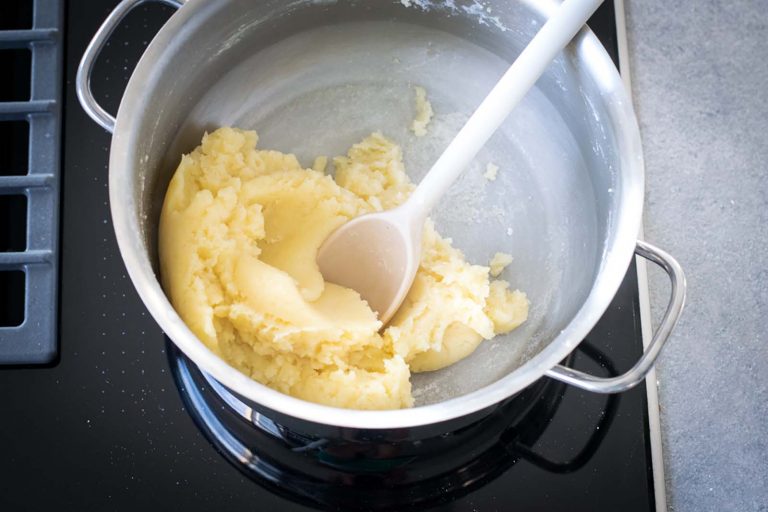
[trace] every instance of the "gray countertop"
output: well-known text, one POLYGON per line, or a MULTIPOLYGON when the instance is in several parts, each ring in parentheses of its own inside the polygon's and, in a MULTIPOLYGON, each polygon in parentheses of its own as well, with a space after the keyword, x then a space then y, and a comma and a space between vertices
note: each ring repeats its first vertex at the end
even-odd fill
MULTIPOLYGON (((662 354, 658 367, 666 483, 670 511, 768 511, 768 212, 768 4, 763 0, 690 0, 675 2, 660 0, 626 0, 627 23, 634 98, 643 137, 647 176, 645 238, 676 255, 687 272, 689 288, 688 304, 677 330, 662 354)), ((650 279, 652 305, 657 310, 666 303, 668 288, 662 275, 650 279)))

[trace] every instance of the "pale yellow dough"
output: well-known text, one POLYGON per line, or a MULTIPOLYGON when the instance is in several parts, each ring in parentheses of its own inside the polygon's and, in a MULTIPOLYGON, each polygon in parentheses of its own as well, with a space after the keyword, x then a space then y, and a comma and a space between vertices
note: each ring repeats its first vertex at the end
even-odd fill
POLYGON ((335 158, 336 179, 322 173, 326 159, 315 161, 316 170, 303 168, 293 155, 256 149, 257 133, 223 127, 204 137, 201 145, 183 158, 169 185, 160 220, 159 245, 162 283, 173 305, 192 331, 210 348, 239 370, 274 389, 306 400, 341 407, 361 409, 392 409, 412 406, 410 372, 440 369, 470 354, 482 340, 513 329, 527 318, 528 302, 523 292, 511 291, 505 281, 489 281, 489 267, 473 265, 435 231, 431 221, 425 227, 423 257, 413 288, 391 324, 379 334, 380 323, 365 302, 352 290, 324 282, 315 262, 317 249, 330 232, 349 219, 366 212, 391 208, 403 202, 413 188, 404 170, 400 148, 376 132, 351 148, 347 156, 335 158))
POLYGON ((493 163, 489 163, 486 165, 486 169, 483 175, 488 181, 495 181, 498 175, 499 167, 493 163))
POLYGON ((416 115, 411 125, 411 129, 417 137, 424 137, 427 133, 427 126, 430 122, 433 115, 433 111, 431 103, 427 99, 426 91, 423 87, 415 86, 415 97, 416 115))
POLYGON ((489 263, 490 273, 491 277, 498 277, 502 273, 505 268, 513 262, 513 257, 506 253, 501 252, 497 252, 492 258, 489 263))

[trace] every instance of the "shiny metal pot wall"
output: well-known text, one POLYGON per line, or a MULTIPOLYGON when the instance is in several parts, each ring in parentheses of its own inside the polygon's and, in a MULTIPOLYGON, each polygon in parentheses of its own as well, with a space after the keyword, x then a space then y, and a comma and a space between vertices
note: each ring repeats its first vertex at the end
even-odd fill
POLYGON ((206 373, 256 409, 267 409, 285 418, 331 426, 370 429, 401 428, 460 421, 507 399, 544 375, 596 392, 619 392, 638 384, 650 369, 683 308, 685 281, 679 265, 665 252, 636 239, 640 225, 643 196, 643 165, 639 134, 634 113, 615 68, 594 35, 585 28, 562 53, 476 160, 480 167, 492 161, 501 168, 497 181, 486 183, 477 169, 468 171, 434 215, 439 229, 465 251, 471 261, 483 262, 498 249, 513 253, 515 261, 506 278, 529 295, 532 307, 529 320, 514 333, 483 343, 472 356, 445 370, 413 376, 417 408, 398 411, 351 411, 308 403, 267 388, 235 370, 201 343, 179 318, 157 281, 157 222, 165 190, 181 154, 197 146, 204 131, 223 125, 259 129, 261 146, 296 152, 303 163, 316 154, 340 154, 369 132, 379 129, 402 145, 410 175, 417 181, 481 99, 558 4, 553 1, 487 2, 482 8, 474 1, 436 2, 273 0, 163 1, 180 8, 153 39, 130 79, 115 120, 96 103, 89 89, 89 75, 100 49, 124 15, 143 0, 124 0, 106 20, 84 54, 77 78, 78 95, 87 113, 113 134, 109 174, 111 208, 116 235, 129 275, 150 312, 175 344, 206 373), (607 308, 635 252, 665 268, 672 280, 672 298, 665 316, 641 360, 625 375, 608 379, 593 377, 558 365, 586 335, 607 308), (437 112, 428 136, 418 139, 408 134, 414 82, 426 87, 437 112))

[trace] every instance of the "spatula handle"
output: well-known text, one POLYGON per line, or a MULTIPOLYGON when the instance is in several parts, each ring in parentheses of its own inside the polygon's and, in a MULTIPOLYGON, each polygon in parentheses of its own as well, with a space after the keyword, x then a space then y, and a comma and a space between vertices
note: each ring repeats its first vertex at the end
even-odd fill
POLYGON ((603 0, 565 0, 554 14, 544 25, 506 72, 444 151, 421 182, 407 203, 407 208, 425 218, 433 207, 451 185, 543 73, 555 56, 562 50, 581 28, 603 0))

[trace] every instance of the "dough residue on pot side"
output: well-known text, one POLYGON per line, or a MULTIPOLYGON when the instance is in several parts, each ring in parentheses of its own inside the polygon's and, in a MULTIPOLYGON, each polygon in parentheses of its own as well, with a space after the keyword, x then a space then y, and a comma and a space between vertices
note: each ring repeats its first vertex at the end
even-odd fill
POLYGON ((200 146, 183 158, 168 187, 160 219, 159 248, 163 287, 183 320, 206 345, 246 375, 281 392, 313 402, 356 409, 392 409, 412 406, 410 373, 442 368, 469 355, 482 340, 515 328, 527 318, 528 302, 524 293, 510 290, 507 282, 489 279, 489 267, 468 264, 461 253, 428 222, 424 229, 423 253, 416 279, 401 309, 382 333, 377 317, 355 291, 324 281, 315 262, 318 247, 335 228, 359 214, 391 208, 402 203, 414 188, 404 170, 401 149, 377 132, 352 147, 346 156, 334 157, 335 179, 323 173, 325 158, 315 162, 315 169, 304 169, 294 155, 256 148, 257 133, 224 127, 204 137, 200 146))
POLYGON ((513 262, 513 257, 506 253, 501 252, 497 252, 492 258, 489 263, 490 273, 491 277, 498 277, 502 273, 505 268, 513 262))
POLYGON ((489 181, 495 181, 498 175, 499 167, 493 163, 489 163, 486 165, 486 169, 482 176, 489 181))
POLYGON ((427 133, 427 127, 430 122, 433 115, 433 111, 431 103, 427 99, 426 91, 423 87, 415 86, 415 102, 416 114, 410 128, 417 137, 424 137, 427 133))

